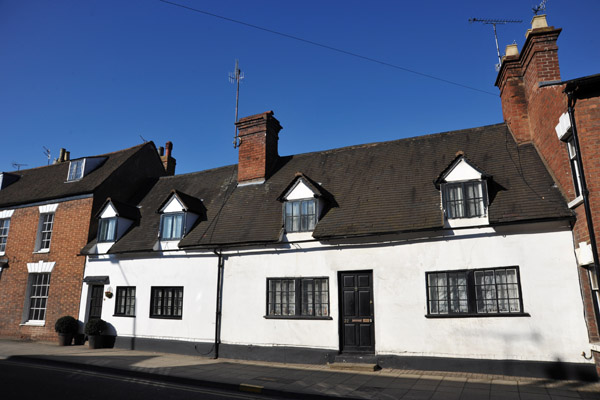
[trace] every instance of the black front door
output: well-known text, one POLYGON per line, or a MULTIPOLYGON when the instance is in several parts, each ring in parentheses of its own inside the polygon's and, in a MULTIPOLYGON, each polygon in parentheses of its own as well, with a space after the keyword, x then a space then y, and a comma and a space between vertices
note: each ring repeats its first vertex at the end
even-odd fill
POLYGON ((101 318, 102 307, 103 299, 103 293, 104 285, 92 285, 90 289, 90 299, 88 316, 88 320, 95 318, 101 318))
POLYGON ((341 351, 346 352, 374 353, 375 348, 374 327, 374 319, 372 271, 363 271, 357 272, 339 272, 340 298, 340 302, 342 309, 340 313, 341 351))

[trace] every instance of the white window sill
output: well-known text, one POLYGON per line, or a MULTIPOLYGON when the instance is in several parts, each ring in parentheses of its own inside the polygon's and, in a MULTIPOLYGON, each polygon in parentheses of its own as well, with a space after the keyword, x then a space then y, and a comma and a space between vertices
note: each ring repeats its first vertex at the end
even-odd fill
POLYGON ((5 251, 0 251, 0 256, 4 256, 5 255, 5 251))
POLYGON ((583 197, 584 196, 580 195, 572 201, 568 203, 568 207, 571 209, 576 207, 582 203, 583 203, 583 197))
POLYGON ((49 253, 50 249, 49 248, 47 249, 42 249, 32 252, 35 254, 49 253))
POLYGON ((20 324, 20 326, 45 326, 45 321, 37 321, 33 320, 35 321, 28 321, 20 324))

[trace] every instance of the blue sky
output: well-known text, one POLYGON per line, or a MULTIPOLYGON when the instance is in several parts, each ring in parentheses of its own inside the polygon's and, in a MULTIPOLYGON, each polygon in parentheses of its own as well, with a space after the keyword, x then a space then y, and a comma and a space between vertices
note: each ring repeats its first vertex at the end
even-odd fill
MULTIPOLYGON (((114 151, 151 140, 158 146, 172 140, 179 174, 237 163, 237 150, 233 149, 235 88, 228 79, 237 57, 245 77, 240 88, 240 118, 272 109, 282 125, 279 148, 281 156, 372 142, 377 142, 503 122, 495 80, 497 57, 491 25, 469 24, 468 18, 523 19, 523 23, 497 26, 501 51, 515 40, 521 50, 533 14, 530 8, 540 1, 526 0, 441 2, 359 1, 231 1, 171 0, 187 6, 312 41, 488 92, 471 90, 178 7, 156 0, 54 0, 0 0, 0 132, 3 152, 0 161, 0 171, 12 171, 14 162, 37 168, 47 163, 43 145, 57 158, 60 147, 66 147, 74 158, 114 151)), ((600 72, 600 35, 596 27, 600 9, 598 0, 548 0, 546 11, 549 24, 564 29, 558 41, 562 79, 571 79, 600 72)))

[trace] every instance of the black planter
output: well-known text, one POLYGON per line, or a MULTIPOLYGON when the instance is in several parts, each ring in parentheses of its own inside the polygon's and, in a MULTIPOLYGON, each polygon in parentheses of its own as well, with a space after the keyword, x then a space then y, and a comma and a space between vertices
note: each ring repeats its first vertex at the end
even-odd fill
POLYGON ((102 335, 103 348, 114 348, 115 342, 116 340, 116 336, 112 335, 102 335))
POLYGON ((80 333, 79 333, 74 336, 74 345, 84 345, 85 343, 85 335, 80 333))
POLYGON ((58 341, 59 346, 70 346, 73 340, 74 335, 70 333, 58 333, 58 341))
POLYGON ((92 349, 96 349, 103 348, 103 336, 101 335, 89 335, 88 338, 89 348, 92 349))

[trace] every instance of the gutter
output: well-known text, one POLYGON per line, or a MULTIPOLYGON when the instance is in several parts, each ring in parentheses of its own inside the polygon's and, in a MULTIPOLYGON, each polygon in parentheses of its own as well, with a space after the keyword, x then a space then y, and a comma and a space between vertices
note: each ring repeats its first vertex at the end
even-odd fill
POLYGON ((221 331, 222 309, 224 267, 224 258, 221 251, 213 250, 214 254, 218 256, 217 275, 216 305, 215 324, 214 351, 214 359, 219 359, 219 347, 221 340, 221 331))

